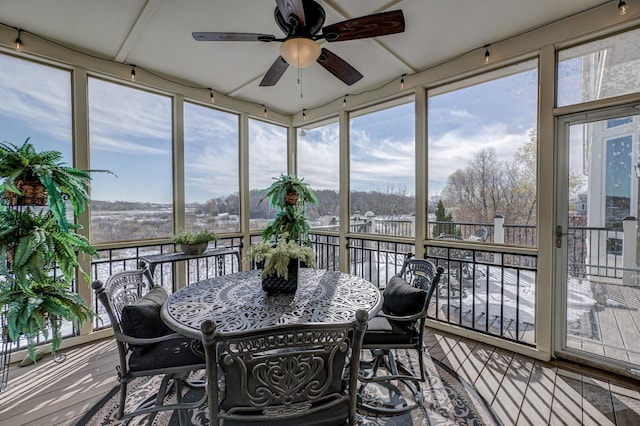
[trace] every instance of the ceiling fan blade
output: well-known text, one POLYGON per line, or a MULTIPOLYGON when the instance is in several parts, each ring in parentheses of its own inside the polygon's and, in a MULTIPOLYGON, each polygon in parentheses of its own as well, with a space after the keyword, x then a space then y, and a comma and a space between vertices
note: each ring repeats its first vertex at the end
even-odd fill
POLYGON ((392 11, 369 15, 340 22, 326 26, 322 30, 324 38, 329 42, 350 40, 382 36, 397 33, 404 32, 405 28, 404 16, 401 10, 392 11))
POLYGON ((320 56, 316 61, 335 76, 346 84, 351 85, 362 79, 363 75, 341 58, 335 54, 324 48, 323 48, 320 56))
POLYGON ((225 32, 193 32, 192 35, 196 41, 259 41, 270 42, 276 40, 276 36, 267 34, 247 33, 225 32))
POLYGON ((263 78, 259 85, 260 86, 274 86, 285 72, 289 65, 280 55, 271 66, 263 78))
POLYGON ((300 23, 301 26, 306 26, 305 21, 305 14, 302 0, 276 0, 277 6, 282 16, 288 22, 291 14, 295 15, 300 23))

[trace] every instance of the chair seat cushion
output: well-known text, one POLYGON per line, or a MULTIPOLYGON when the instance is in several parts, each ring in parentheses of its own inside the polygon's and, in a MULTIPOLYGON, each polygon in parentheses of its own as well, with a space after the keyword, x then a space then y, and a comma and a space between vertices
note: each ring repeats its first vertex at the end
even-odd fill
POLYGON ((415 345, 416 341, 419 337, 418 332, 407 323, 398 322, 382 317, 376 316, 369 320, 363 342, 363 347, 381 347, 385 345, 415 345))
POLYGON ((407 283, 404 279, 399 276, 395 275, 389 281, 383 293, 383 303, 382 310, 387 314, 398 316, 408 316, 420 313, 423 309, 427 294, 425 290, 414 287, 407 283))
POLYGON ((121 323, 124 333, 132 337, 141 338, 153 338, 172 333, 172 330, 161 320, 160 313, 161 306, 168 297, 164 288, 160 287, 155 287, 144 296, 133 303, 123 307, 122 312, 121 323))
POLYGON ((129 369, 132 373, 157 369, 170 368, 192 365, 200 365, 204 368, 205 361, 203 356, 196 354, 191 348, 192 341, 197 345, 199 341, 184 337, 169 340, 157 343, 148 347, 144 352, 133 351, 129 359, 129 369))

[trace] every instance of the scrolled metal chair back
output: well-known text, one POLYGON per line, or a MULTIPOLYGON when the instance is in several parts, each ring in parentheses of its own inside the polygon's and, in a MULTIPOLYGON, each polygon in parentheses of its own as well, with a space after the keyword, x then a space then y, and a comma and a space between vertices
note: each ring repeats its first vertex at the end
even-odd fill
POLYGON ((124 307, 134 303, 143 296, 148 286, 144 279, 144 270, 139 269, 118 272, 109 277, 105 283, 95 284, 97 294, 109 316, 112 324, 120 325, 122 318, 122 312, 124 307))
POLYGON ((217 425, 220 418, 247 421, 277 420, 299 418, 302 424, 306 423, 305 416, 327 411, 327 418, 344 413, 343 421, 355 419, 356 393, 359 359, 364 331, 368 317, 366 311, 358 311, 356 322, 332 324, 324 323, 281 326, 256 332, 221 335, 216 333, 215 326, 211 321, 205 321, 202 326, 203 338, 207 362, 209 402, 211 425, 217 425), (216 404, 218 365, 224 374, 226 384, 224 396, 220 403, 216 404), (345 371, 349 371, 347 388, 344 381, 345 371))
POLYGON ((399 275, 403 277, 406 281, 410 283, 415 287, 422 289, 429 292, 433 286, 435 277, 437 276, 437 267, 430 261, 422 259, 418 259, 407 256, 399 275))

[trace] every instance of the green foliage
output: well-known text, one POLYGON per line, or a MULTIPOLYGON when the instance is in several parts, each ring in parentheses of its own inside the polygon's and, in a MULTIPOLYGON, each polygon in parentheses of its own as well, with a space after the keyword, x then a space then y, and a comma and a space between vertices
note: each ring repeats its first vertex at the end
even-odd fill
MULTIPOLYGON (((0 210, 0 266, 2 274, 6 276, 15 276, 16 284, 25 288, 34 280, 46 280, 54 266, 59 268, 67 282, 71 282, 75 276, 75 271, 79 270, 84 276, 85 280, 90 281, 89 275, 81 269, 77 257, 77 252, 97 257, 97 253, 85 237, 70 230, 65 232, 59 225, 51 210, 43 210, 36 213, 27 207, 24 211, 15 210, 2 206, 0 210), (11 270, 7 269, 7 264, 11 264, 11 270)), ((70 225, 74 229, 78 229, 79 225, 70 225)))
POLYGON ((439 200, 436 207, 435 214, 436 218, 435 219, 437 223, 434 224, 432 233, 432 237, 437 237, 442 234, 460 235, 460 231, 456 225, 452 223, 450 225, 442 222, 453 222, 453 219, 451 213, 446 213, 443 201, 439 200))
POLYGON ((262 192, 263 195, 259 203, 268 198, 270 208, 275 208, 279 209, 274 219, 268 223, 262 233, 262 237, 264 241, 279 240, 283 234, 287 234, 289 239, 305 243, 310 245, 311 241, 309 235, 310 227, 306 213, 306 203, 317 205, 318 201, 315 195, 308 184, 304 182, 304 178, 299 178, 294 175, 287 175, 281 174, 279 178, 274 178, 275 182, 268 188, 262 192), (287 194, 298 194, 298 198, 296 204, 287 204, 287 194))
POLYGON ((60 324, 62 320, 71 321, 77 328, 82 323, 93 318, 94 312, 85 305, 81 297, 76 293, 69 290, 68 284, 64 277, 47 276, 43 279, 35 279, 29 276, 18 285, 17 279, 10 276, 8 280, 0 283, 0 304, 6 308, 6 318, 9 337, 12 341, 17 341, 22 333, 26 338, 29 356, 35 361, 36 355, 36 346, 38 334, 42 332, 45 338, 49 338, 48 325, 51 325, 52 335, 52 351, 55 352, 59 349, 62 338, 60 324))
POLYGON ((84 211, 89 200, 88 190, 91 179, 90 172, 112 172, 105 170, 82 170, 66 166, 61 162, 62 154, 57 151, 47 151, 37 152, 35 148, 27 138, 21 147, 9 142, 0 143, 0 177, 5 179, 0 185, 0 192, 7 191, 22 195, 16 184, 17 179, 28 181, 39 180, 48 191, 48 205, 63 231, 67 231, 70 226, 66 216, 65 198, 69 201, 76 216, 84 211))
POLYGON ((278 208, 283 209, 287 207, 286 197, 287 193, 297 193, 299 196, 298 203, 302 205, 309 203, 317 205, 318 201, 315 195, 311 189, 308 183, 304 182, 304 178, 299 178, 294 175, 289 175, 281 174, 279 178, 272 178, 275 180, 270 187, 263 191, 260 203, 265 199, 269 199, 269 206, 272 208, 278 208))
POLYGON ((277 212, 275 218, 269 222, 262 232, 262 239, 269 242, 272 238, 278 241, 285 232, 293 241, 301 241, 308 244, 312 243, 309 236, 310 226, 304 211, 296 208, 296 206, 286 206, 284 209, 277 212))
POLYGON ((93 313, 78 294, 71 290, 71 283, 75 280, 76 272, 81 273, 86 281, 90 281, 90 276, 79 265, 78 254, 97 256, 97 252, 85 237, 76 232, 82 226, 67 222, 65 201, 69 201, 76 215, 84 211, 89 200, 90 171, 81 170, 66 166, 60 162, 62 155, 59 151, 47 151, 37 152, 28 139, 20 147, 8 142, 0 143, 0 192, 10 192, 22 195, 16 184, 18 180, 27 181, 38 181, 48 190, 47 207, 40 208, 0 205, 0 306, 4 306, 9 336, 16 341, 23 334, 27 340, 29 354, 35 361, 35 346, 40 332, 47 338, 51 329, 52 348, 54 352, 59 348, 62 338, 60 326, 63 320, 70 321, 76 326, 93 317, 93 313))
POLYGON ((174 235, 173 240, 173 244, 196 244, 219 240, 217 236, 213 232, 206 230, 191 232, 193 231, 183 231, 178 233, 174 235))
POLYGON ((273 220, 269 222, 262 232, 263 241, 253 246, 249 256, 259 263, 264 262, 262 277, 275 273, 286 279, 288 278, 288 267, 290 259, 298 259, 311 267, 315 267, 315 254, 311 248, 311 241, 309 236, 310 226, 305 213, 306 203, 318 204, 318 200, 307 183, 293 175, 287 175, 281 174, 270 187, 262 191, 263 195, 259 203, 268 198, 270 207, 279 209, 273 220), (287 203, 287 195, 292 193, 298 194, 297 202, 293 204, 287 203))
POLYGON ((274 245, 267 241, 261 241, 253 246, 250 253, 250 257, 258 263, 264 262, 262 277, 275 273, 287 280, 288 277, 288 264, 291 259, 298 259, 310 267, 316 268, 314 251, 308 246, 299 244, 285 235, 274 245))
POLYGON ((10 209, 5 206, 0 206, 0 274, 5 278, 0 284, 0 306, 5 306, 10 338, 16 341, 22 333, 27 339, 29 355, 35 360, 35 348, 39 332, 48 338, 50 326, 52 333, 52 348, 54 352, 59 348, 62 338, 59 327, 61 320, 69 320, 76 326, 91 318, 94 313, 84 303, 79 295, 69 290, 70 284, 74 279, 76 270, 84 275, 85 280, 90 281, 89 275, 80 268, 77 255, 80 253, 97 256, 97 252, 83 236, 71 231, 63 231, 51 210, 33 212, 29 207, 23 211, 10 209))

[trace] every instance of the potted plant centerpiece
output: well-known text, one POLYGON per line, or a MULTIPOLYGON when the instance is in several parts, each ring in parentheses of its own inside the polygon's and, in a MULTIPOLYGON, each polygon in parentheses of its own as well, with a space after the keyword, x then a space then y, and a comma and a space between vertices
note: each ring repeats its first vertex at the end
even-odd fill
POLYGON ((263 289, 268 292, 293 293, 297 288, 297 274, 300 263, 310 267, 315 267, 315 254, 312 249, 309 235, 310 227, 306 214, 306 203, 317 205, 318 200, 308 184, 304 180, 293 175, 281 174, 280 178, 275 178, 271 186, 263 191, 263 195, 260 201, 268 200, 270 208, 278 210, 273 220, 269 222, 262 232, 262 241, 253 246, 250 255, 258 264, 263 263, 262 280, 263 289))
POLYGON ((187 255, 200 255, 205 251, 210 241, 216 241, 219 237, 209 230, 202 230, 200 231, 182 231, 173 236, 173 243, 179 246, 180 250, 187 255))
POLYGON ((85 210, 89 200, 90 171, 69 167, 60 162, 62 155, 59 151, 37 151, 27 139, 21 147, 8 142, 0 144, 0 243, 0 305, 6 318, 8 338, 16 342, 22 334, 26 339, 29 356, 35 360, 36 356, 35 345, 40 332, 47 338, 51 329, 53 354, 59 349, 62 338, 60 327, 64 319, 77 326, 93 317, 93 312, 71 288, 78 271, 88 283, 91 277, 80 267, 78 254, 97 256, 97 252, 85 237, 76 231, 82 227, 67 219, 65 201, 71 205, 75 214, 79 214, 85 210))

